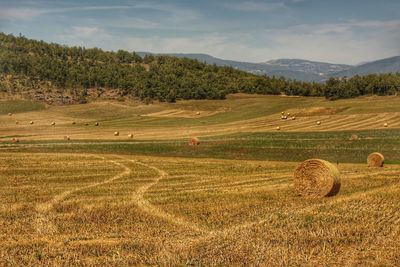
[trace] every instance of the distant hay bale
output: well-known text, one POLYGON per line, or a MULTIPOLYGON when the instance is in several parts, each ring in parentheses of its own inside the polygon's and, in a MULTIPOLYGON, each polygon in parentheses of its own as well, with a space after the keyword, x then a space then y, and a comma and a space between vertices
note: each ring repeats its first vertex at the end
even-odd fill
POLYGON ((281 130, 281 129, 278 125, 276 128, 277 131, 281 130))
POLYGON ((97 122, 93 125, 98 126, 99 126, 99 123, 97 122))
POLYGON ((286 112, 281 112, 282 115, 286 114, 284 113, 286 112))
POLYGON ((53 126, 57 124, 54 122, 52 122, 51 125, 53 125, 53 126))
POLYGON ((129 138, 133 138, 133 134, 129 134, 128 136, 129 138))
POLYGON ((292 115, 291 120, 296 120, 296 118, 297 117, 293 116, 292 115))
POLYGON ((64 136, 64 140, 70 140, 70 137, 68 136, 64 136))
POLYGON ((317 121, 317 125, 321 125, 321 121, 317 121))
POLYGON ((13 143, 19 143, 19 139, 18 138, 14 138, 10 141, 13 143))
POLYGON ((77 122, 73 121, 72 124, 75 125, 76 123, 77 122))
POLYGON ((189 140, 188 144, 192 146, 195 146, 200 144, 200 140, 196 137, 191 137, 189 140))
POLYGON ((294 173, 294 186, 295 190, 300 196, 309 197, 323 197, 334 196, 339 192, 341 184, 340 179, 340 174, 337 168, 332 164, 327 161, 318 159, 309 159, 300 164, 296 169, 294 173))
POLYGON ((286 120, 287 118, 287 116, 281 116, 281 119, 286 120))
POLYGON ((359 139, 358 135, 354 134, 352 134, 350 138, 351 141, 355 141, 359 140, 359 139))
POLYGON ((384 163, 384 158, 383 154, 382 154, 378 152, 373 152, 375 153, 372 153, 368 156, 367 161, 369 167, 383 167, 384 163))
POLYGON ((19 121, 14 122, 18 125, 19 123, 19 121))
POLYGON ((119 132, 117 130, 115 133, 114 131, 114 136, 119 136, 119 132))
POLYGON ((384 123, 384 127, 388 127, 388 123, 384 123))
POLYGON ((30 121, 30 124, 33 125, 35 123, 32 121, 30 121))
POLYGON ((290 113, 287 113, 287 116, 290 116, 290 113))
POLYGON ((200 115, 202 113, 198 112, 197 111, 196 115, 200 115))
POLYGON ((14 115, 12 113, 8 113, 9 117, 10 116, 14 115))

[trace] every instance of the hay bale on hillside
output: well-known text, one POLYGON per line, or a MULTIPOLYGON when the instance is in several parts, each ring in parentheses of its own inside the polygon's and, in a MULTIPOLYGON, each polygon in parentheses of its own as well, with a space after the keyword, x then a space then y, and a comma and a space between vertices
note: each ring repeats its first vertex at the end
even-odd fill
POLYGON ((286 112, 281 112, 282 115, 286 114, 284 113, 286 112))
POLYGON ((128 136, 129 138, 133 138, 133 134, 129 134, 128 136))
POLYGON ((388 127, 388 123, 384 123, 384 127, 388 127))
POLYGON ((287 120, 287 116, 281 116, 282 121, 283 120, 287 120))
POLYGON ((281 129, 278 125, 276 128, 277 132, 278 131, 281 129))
POLYGON ((72 125, 75 125, 77 123, 74 121, 73 120, 72 125))
POLYGON ((351 141, 355 141, 359 140, 359 139, 358 135, 354 134, 352 134, 350 138, 351 141))
POLYGON ((200 115, 202 113, 198 112, 197 111, 196 115, 200 115))
POLYGON ((382 154, 378 152, 373 152, 375 153, 372 153, 368 156, 367 161, 369 167, 383 167, 384 163, 384 158, 383 154, 382 154))
POLYGON ((13 114, 12 113, 8 113, 8 116, 12 116, 13 114))
POLYGON ((93 125, 95 126, 99 126, 99 123, 97 122, 93 125))
POLYGON ((57 124, 54 122, 51 123, 52 127, 53 126, 57 124))
POLYGON ((19 143, 19 139, 17 138, 12 138, 11 142, 14 143, 19 143))
POLYGON ((340 174, 337 168, 332 164, 327 161, 318 159, 311 159, 305 161, 299 165, 296 169, 294 173, 294 188, 298 195, 306 197, 323 197, 334 196, 339 192, 341 184, 340 179, 340 174))
POLYGON ((30 124, 33 125, 35 123, 32 121, 30 121, 30 124))
POLYGON ((317 121, 317 125, 321 125, 321 121, 317 121))
POLYGON ((297 117, 293 116, 292 115, 291 120, 296 120, 296 118, 297 117))
POLYGON ((117 130, 115 133, 114 131, 114 136, 119 136, 119 132, 117 130))
POLYGON ((68 136, 64 136, 64 140, 70 141, 68 140, 70 140, 70 137, 68 136))
POLYGON ((16 123, 17 126, 19 123, 19 121, 14 122, 16 123))
POLYGON ((200 140, 196 137, 191 137, 189 140, 188 144, 192 146, 195 146, 200 144, 200 140))

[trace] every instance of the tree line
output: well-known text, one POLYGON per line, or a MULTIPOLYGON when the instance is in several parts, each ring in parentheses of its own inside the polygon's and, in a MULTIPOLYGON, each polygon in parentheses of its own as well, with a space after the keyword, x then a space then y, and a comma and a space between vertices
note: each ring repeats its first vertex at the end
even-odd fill
POLYGON ((151 100, 174 102, 178 99, 224 99, 227 94, 234 93, 280 94, 304 96, 324 96, 330 99, 349 98, 369 94, 376 94, 383 95, 394 94, 400 90, 400 74, 392 74, 370 75, 362 77, 356 76, 348 79, 344 78, 332 78, 324 83, 309 83, 286 79, 282 77, 259 76, 232 68, 206 64, 192 59, 181 59, 169 56, 160 56, 148 55, 142 58, 134 52, 119 50, 115 52, 104 51, 98 48, 71 47, 28 39, 22 36, 17 37, 0 33, 0 72, 4 75, 15 75, 29 79, 29 85, 49 80, 58 90, 74 89, 84 91, 89 88, 120 89, 123 95, 131 95, 146 101, 151 100))

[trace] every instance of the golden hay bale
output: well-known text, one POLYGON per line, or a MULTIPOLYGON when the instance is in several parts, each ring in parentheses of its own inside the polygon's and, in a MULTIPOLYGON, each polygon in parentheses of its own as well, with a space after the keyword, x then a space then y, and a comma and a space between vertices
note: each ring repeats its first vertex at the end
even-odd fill
POLYGON ((189 140, 188 144, 194 146, 194 145, 198 145, 200 144, 200 140, 196 137, 191 137, 189 140))
POLYGON ((119 136, 119 132, 117 130, 115 133, 114 131, 114 136, 119 136))
POLYGON ((50 124, 54 126, 54 125, 57 123, 53 122, 50 124))
POLYGON ((290 119, 295 120, 296 120, 296 117, 295 116, 291 116, 293 117, 290 119))
POLYGON ((74 125, 77 123, 75 121, 71 123, 74 125))
POLYGON ((93 125, 98 126, 99 126, 99 123, 97 122, 93 125))
POLYGON ((300 164, 296 169, 294 173, 294 186, 295 190, 300 196, 309 197, 323 197, 334 196, 339 192, 341 184, 340 179, 340 174, 337 168, 332 164, 324 160, 316 159, 309 159, 300 164))
POLYGON ((284 113, 286 112, 281 112, 282 115, 286 114, 284 113))
POLYGON ((290 116, 290 113, 287 113, 287 116, 290 116))
POLYGON ((359 139, 358 135, 354 134, 352 134, 350 138, 351 141, 355 141, 359 140, 359 139))
POLYGON ((133 138, 133 134, 129 134, 128 136, 129 138, 133 138))
POLYGON ((277 132, 278 131, 281 129, 278 125, 276 128, 277 132))
POLYGON ((388 123, 384 123, 384 127, 388 127, 388 123))
POLYGON ((64 140, 70 140, 70 137, 68 136, 64 136, 64 140))
POLYGON ((321 122, 319 121, 317 121, 317 125, 321 125, 321 122))
POLYGON ((367 161, 369 167, 383 167, 384 163, 384 157, 381 153, 377 152, 373 152, 375 153, 372 153, 368 156, 367 161))
POLYGON ((8 113, 9 117, 10 116, 14 115, 12 113, 8 113))
POLYGON ((30 121, 31 126, 33 124, 35 123, 32 121, 30 121))
POLYGON ((198 112, 197 111, 196 115, 200 115, 202 113, 198 112))
POLYGON ((10 141, 13 143, 19 143, 19 139, 18 138, 14 138, 10 141))
POLYGON ((17 121, 14 123, 19 124, 19 122, 17 121))

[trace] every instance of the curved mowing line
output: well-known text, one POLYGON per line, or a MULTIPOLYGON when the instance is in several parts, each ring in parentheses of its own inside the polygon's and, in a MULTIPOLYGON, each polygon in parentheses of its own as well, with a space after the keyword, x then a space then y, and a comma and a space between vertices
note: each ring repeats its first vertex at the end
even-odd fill
MULTIPOLYGON (((48 213, 53 209, 54 205, 63 201, 67 197, 72 194, 80 191, 109 183, 122 177, 131 174, 131 169, 124 165, 113 160, 107 160, 113 163, 124 168, 124 171, 106 180, 70 190, 65 191, 55 196, 52 200, 45 203, 39 204, 36 206, 37 216, 35 223, 36 230, 41 233, 53 234, 57 232, 57 228, 51 221, 48 217, 48 213)), ((91 156, 105 160, 107 158, 94 155, 89 155, 91 156)))
POLYGON ((160 208, 155 206, 148 201, 144 198, 144 194, 152 187, 156 184, 162 179, 167 177, 168 173, 154 166, 133 160, 130 161, 134 163, 156 171, 159 174, 152 182, 142 186, 137 189, 133 196, 133 201, 144 211, 149 214, 163 219, 171 223, 188 228, 195 231, 204 233, 209 231, 192 222, 187 221, 184 219, 176 216, 172 214, 168 213, 160 208))

